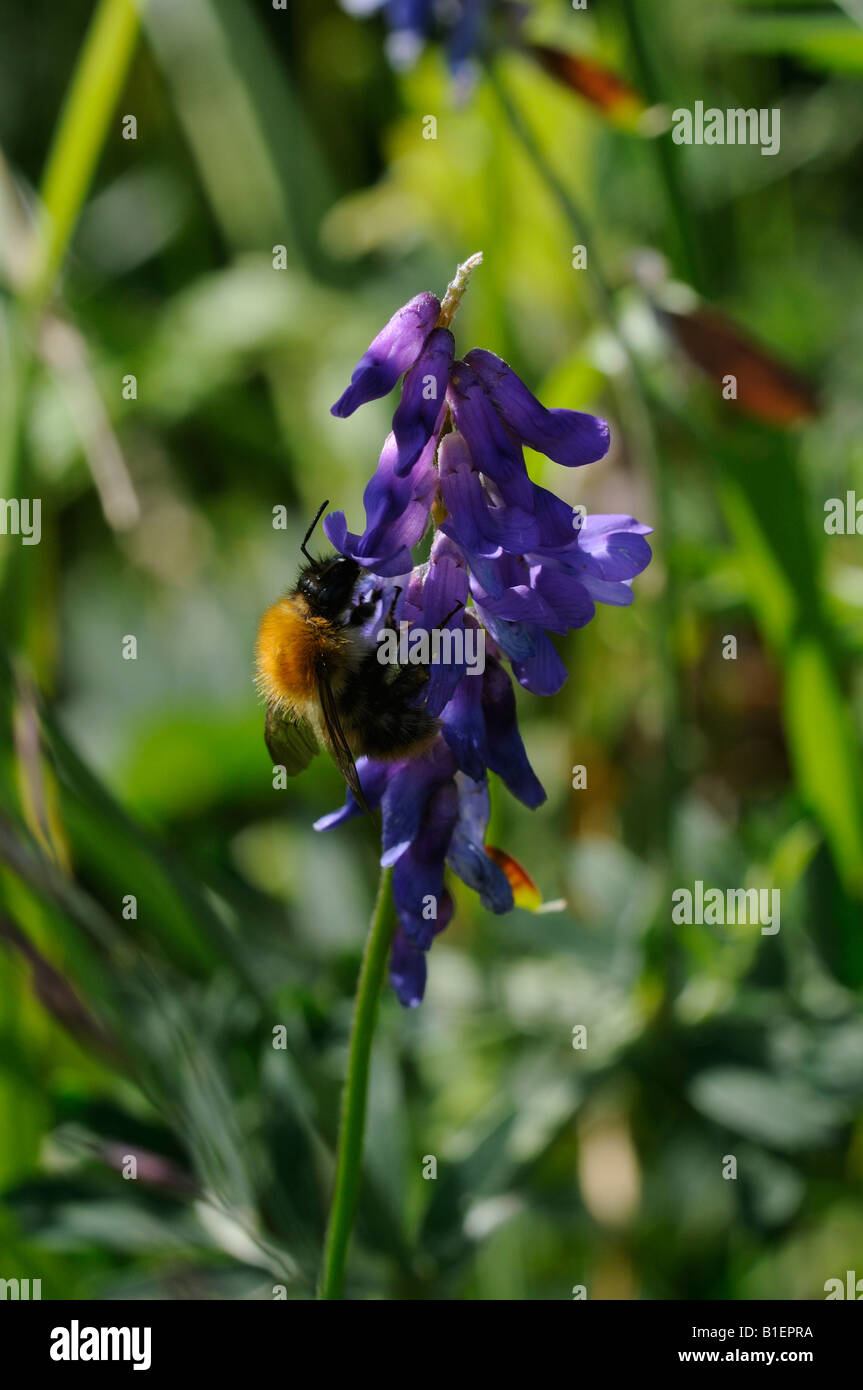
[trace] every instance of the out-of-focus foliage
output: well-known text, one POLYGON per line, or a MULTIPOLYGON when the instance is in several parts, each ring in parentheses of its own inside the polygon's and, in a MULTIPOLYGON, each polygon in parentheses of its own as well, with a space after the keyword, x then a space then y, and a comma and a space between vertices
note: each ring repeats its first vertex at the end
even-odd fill
POLYGON ((519 701, 525 741, 550 799, 534 814, 498 793, 489 841, 511 846, 562 915, 489 917, 461 890, 454 922, 435 947, 426 1003, 412 1015, 385 997, 375 1046, 367 1166, 348 1289, 356 1297, 567 1298, 578 1283, 594 1298, 811 1298, 860 1260, 863 1074, 863 804, 861 798, 863 567, 860 536, 824 536, 824 501, 863 488, 863 259, 859 253, 862 32, 848 7, 697 0, 612 0, 579 13, 551 0, 530 5, 528 36, 617 73, 652 111, 653 125, 620 125, 516 50, 503 52, 460 107, 435 49, 403 78, 386 67, 380 20, 355 21, 330 0, 297 0, 278 12, 262 0, 154 0, 48 310, 28 323, 20 275, 45 160, 93 7, 0 4, 0 196, 4 281, 0 310, 0 496, 42 497, 42 544, 0 535, 5 648, 0 675, 0 1277, 43 1278, 43 1297, 255 1298, 311 1296, 320 1252, 352 995, 376 877, 374 831, 363 822, 317 837, 310 823, 342 798, 340 778, 322 758, 286 792, 273 789, 250 668, 257 614, 295 575, 301 531, 325 495, 359 523, 361 494, 387 427, 387 402, 338 423, 328 409, 382 318, 422 288, 441 292, 459 259, 485 252, 456 324, 462 350, 479 343, 506 357, 547 402, 606 414, 615 440, 607 461, 574 474, 534 458, 533 475, 588 510, 631 512, 655 527, 655 559, 630 610, 607 610, 565 646, 572 677, 556 699, 519 701), (668 317, 694 309, 695 296, 819 388, 818 413, 790 427, 728 404, 668 317), (782 108, 782 151, 671 145, 667 114, 694 104, 782 108), (671 925, 671 891, 700 879, 711 886, 781 888, 781 929, 671 925), (508 122, 500 92, 513 103, 585 223, 576 226, 508 122), (573 247, 585 242, 590 271, 573 270, 573 247), (124 114, 136 115, 137 141, 121 138, 124 114))

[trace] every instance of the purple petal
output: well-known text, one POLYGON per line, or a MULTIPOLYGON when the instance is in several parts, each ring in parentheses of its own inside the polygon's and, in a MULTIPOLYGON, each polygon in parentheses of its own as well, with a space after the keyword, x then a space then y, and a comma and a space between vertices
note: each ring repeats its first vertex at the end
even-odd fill
POLYGON ((382 800, 382 866, 387 867, 395 864, 418 834, 428 800, 437 788, 451 778, 456 770, 453 756, 443 739, 438 737, 425 755, 400 764, 388 782, 382 800))
MULTIPOLYGON (((433 543, 419 605, 413 618, 428 631, 457 631, 464 628, 464 607, 468 594, 468 574, 464 559, 459 549, 444 532, 438 530, 433 543)), ((433 660, 429 666, 429 679, 425 694, 425 706, 430 714, 437 716, 451 698, 465 672, 464 662, 433 660)))
MULTIPOLYGON (((577 542, 581 523, 581 513, 575 513, 572 507, 547 489, 534 485, 535 512, 537 523, 541 538, 540 546, 556 549, 566 548, 577 542)), ((525 546, 522 551, 533 548, 525 546)))
MULTIPOLYGON (((362 756, 357 761, 356 765, 361 787, 370 809, 374 810, 379 806, 388 781, 393 774, 396 765, 372 760, 362 756)), ((314 822, 313 828, 317 831, 326 831, 340 825, 364 813, 348 788, 345 804, 336 811, 328 813, 314 822)))
POLYGON ((484 842, 489 818, 489 796, 487 780, 475 781, 460 772, 456 778, 459 794, 459 818, 452 837, 446 862, 466 884, 477 892, 486 909, 499 914, 510 911, 514 905, 512 889, 502 869, 485 852, 484 842))
POLYGON ((422 292, 398 310, 371 343, 353 371, 350 385, 331 409, 332 414, 341 418, 347 418, 361 405, 388 394, 400 376, 410 368, 419 356, 426 338, 434 327, 440 314, 440 303, 434 295, 422 292))
POLYGON ((457 762, 459 769, 475 781, 484 779, 490 753, 486 745, 486 729, 482 707, 482 693, 484 678, 479 676, 466 676, 458 685, 451 699, 442 712, 443 735, 457 762))
POLYGON ((366 529, 361 536, 348 532, 343 512, 330 513, 323 522, 325 534, 338 551, 356 560, 361 566, 385 577, 402 574, 412 568, 411 550, 425 532, 438 481, 433 462, 435 443, 431 440, 408 476, 401 478, 394 473, 399 452, 392 432, 387 438, 376 470, 366 487, 363 500, 366 513, 366 529))
POLYGON ((533 655, 523 660, 511 659, 512 670, 518 682, 525 688, 538 695, 554 695, 566 681, 568 673, 550 638, 542 629, 533 628, 529 630, 534 644, 535 650, 533 655))
POLYGON ((408 70, 414 65, 422 49, 432 21, 433 0, 386 0, 386 15, 390 31, 385 42, 387 57, 394 68, 400 72, 408 70))
POLYGON ((422 1001, 425 990, 427 976, 426 953, 413 945, 399 926, 395 931, 390 952, 389 973, 390 981, 400 1003, 406 1008, 416 1008, 422 1001))
POLYGON ((541 597, 547 609, 554 613, 555 621, 544 624, 552 631, 560 633, 581 628, 591 621, 595 613, 595 607, 581 574, 574 576, 563 570, 540 565, 534 568, 532 575, 536 593, 541 597))
MULTIPOLYGON (((390 981, 402 1006, 415 1007, 421 1003, 424 993, 427 975, 427 951, 417 948, 399 924, 395 929, 390 956, 390 981)), ((437 919, 431 923, 433 937, 437 935, 449 924, 454 912, 454 902, 449 892, 445 887, 438 902, 437 919)))
POLYGON ((583 574, 582 583, 586 591, 595 602, 600 602, 615 606, 627 606, 632 603, 634 595, 629 581, 615 581, 599 579, 589 574, 583 574))
POLYGON ((447 530, 468 556, 495 557, 504 550, 514 553, 535 549, 544 543, 538 519, 530 512, 519 507, 508 505, 495 506, 483 486, 482 480, 463 436, 456 430, 442 439, 438 455, 441 490, 448 513, 447 530))
POLYGON ((417 835, 395 864, 393 875, 393 900, 402 929, 414 944, 424 951, 428 949, 435 933, 439 908, 444 892, 444 867, 446 856, 459 813, 459 800, 455 782, 451 780, 440 787, 429 797, 417 835), (427 916, 433 911, 434 917, 427 916))
POLYGON ((472 579, 471 588, 477 613, 495 641, 512 662, 530 660, 536 653, 534 630, 525 624, 500 619, 486 606, 487 600, 475 587, 472 579))
POLYGON ((651 529, 641 526, 630 516, 587 515, 579 533, 577 553, 565 557, 567 562, 575 562, 583 556, 590 557, 587 568, 599 578, 611 580, 631 579, 644 570, 652 557, 651 547, 644 537, 651 529))
POLYGON ((499 663, 492 661, 488 665, 484 676, 482 702, 487 737, 488 767, 500 777, 511 792, 526 805, 534 809, 546 800, 546 793, 530 765, 518 727, 515 696, 509 676, 499 663))
POLYGON ((527 474, 520 445, 507 430, 475 373, 463 362, 456 361, 453 365, 447 394, 456 427, 465 440, 475 468, 493 480, 498 486, 503 500, 530 513, 533 507, 533 485, 527 474))
POLYGON ((445 533, 438 530, 431 548, 428 568, 422 590, 422 607, 421 612, 424 625, 429 630, 436 628, 453 615, 453 609, 457 607, 463 608, 468 596, 468 574, 464 559, 459 549, 445 533))
POLYGON ((582 532, 589 536, 600 536, 628 532, 640 535, 651 534, 653 528, 637 522, 635 518, 626 514, 613 514, 587 513, 583 521, 582 532))
POLYGON ((446 389, 454 354, 454 342, 452 334, 446 328, 436 328, 428 337, 417 360, 405 377, 400 401, 393 418, 393 430, 398 450, 395 471, 396 476, 403 477, 409 472, 432 437, 438 437, 444 420, 446 405, 446 389))
POLYGON ((485 17, 486 0, 465 0, 449 30, 446 41, 446 49, 447 61, 454 78, 462 85, 470 78, 472 68, 471 61, 478 47, 482 23, 485 17))
MULTIPOLYGON (((471 591, 477 604, 481 606, 484 614, 491 614, 498 620, 518 625, 533 624, 563 634, 571 628, 584 625, 594 613, 593 605, 581 581, 581 573, 551 568, 541 562, 530 565, 520 557, 508 557, 499 564, 500 577, 507 586, 498 593, 483 591, 475 575, 471 575, 471 591)), ((501 644, 509 653, 506 632, 501 639, 501 644)))
POLYGON ((530 623, 562 632, 566 629, 558 626, 558 620, 554 611, 546 603, 540 594, 528 584, 522 583, 506 588, 498 598, 485 594, 480 598, 474 589, 475 602, 482 602, 483 612, 493 614, 498 621, 504 621, 518 628, 522 628, 530 623))
POLYGON ((546 409, 505 362, 494 354, 483 349, 474 349, 466 355, 465 360, 477 375, 502 418, 518 439, 560 464, 568 467, 584 465, 601 459, 608 452, 610 441, 609 429, 606 422, 590 414, 562 409, 546 409))

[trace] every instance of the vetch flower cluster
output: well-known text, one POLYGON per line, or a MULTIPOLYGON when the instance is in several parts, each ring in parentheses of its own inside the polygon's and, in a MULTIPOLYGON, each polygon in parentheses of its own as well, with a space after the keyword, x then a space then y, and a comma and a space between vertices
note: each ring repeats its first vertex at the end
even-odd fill
MULTIPOLYGON (((399 309, 365 351, 332 414, 345 418, 366 402, 385 396, 402 380, 401 394, 377 468, 365 490, 366 530, 352 534, 341 511, 328 515, 323 527, 334 547, 369 571, 356 601, 376 600, 374 624, 391 612, 396 622, 431 629, 483 626, 487 655, 482 677, 467 673, 464 664, 431 662, 421 698, 442 727, 433 745, 421 757, 394 763, 359 760, 358 771, 367 802, 382 809, 383 865, 394 867, 393 890, 399 922, 391 957, 391 979, 402 1004, 416 1005, 424 994, 427 949, 452 916, 453 904, 443 879, 446 865, 478 893, 485 907, 502 914, 517 902, 536 908, 540 896, 515 860, 483 843, 489 817, 488 772, 495 772, 515 796, 534 809, 546 794, 531 768, 517 727, 515 697, 505 661, 522 687, 546 696, 558 691, 568 675, 551 638, 589 623, 598 602, 624 606, 632 601, 631 581, 650 561, 649 528, 624 515, 582 515, 530 479, 524 463, 525 444, 568 468, 602 459, 610 446, 607 423, 581 411, 545 408, 506 363, 488 350, 474 349, 458 360, 450 324, 479 255, 461 265, 442 302, 426 292, 399 309), (412 553, 435 517, 437 525, 427 562, 414 567, 412 553)), ((326 830, 360 812, 350 792, 345 807, 317 823, 326 830)))

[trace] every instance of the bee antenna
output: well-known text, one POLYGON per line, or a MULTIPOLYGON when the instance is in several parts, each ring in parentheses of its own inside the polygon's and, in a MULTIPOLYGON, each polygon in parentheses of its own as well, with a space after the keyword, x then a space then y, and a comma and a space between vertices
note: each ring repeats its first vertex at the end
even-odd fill
POLYGON ((329 499, 326 499, 321 505, 318 510, 306 533, 300 548, 302 553, 310 563, 314 563, 312 557, 307 551, 306 546, 321 516, 326 508, 329 504, 329 499))

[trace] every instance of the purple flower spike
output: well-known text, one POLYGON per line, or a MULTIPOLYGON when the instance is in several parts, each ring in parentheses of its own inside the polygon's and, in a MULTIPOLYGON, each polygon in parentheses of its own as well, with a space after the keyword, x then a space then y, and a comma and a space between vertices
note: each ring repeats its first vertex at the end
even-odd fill
POLYGON ((402 375, 410 368, 419 356, 426 338, 434 327, 440 314, 440 302, 432 293, 422 293, 398 310, 368 347, 353 372, 350 385, 330 410, 334 416, 347 418, 361 405, 388 394, 402 375))
POLYGON ((396 476, 402 477, 409 472, 433 436, 437 438, 444 420, 446 388, 454 355, 454 338, 446 328, 437 328, 429 335, 418 358, 405 377, 400 402, 393 417, 393 431, 398 449, 395 471, 396 476))
POLYGON ((608 452, 610 441, 609 427, 605 421, 590 414, 563 409, 546 409, 532 394, 512 369, 496 355, 483 349, 472 349, 464 359, 476 374, 505 423, 518 439, 560 464, 569 467, 578 466, 598 461, 608 452))
MULTIPOLYGON (((365 801, 382 812, 382 866, 393 869, 393 898, 398 920, 390 955, 390 980, 402 1005, 415 1008, 424 997, 428 949, 453 916, 453 900, 444 883, 447 869, 476 891, 487 910, 501 914, 514 908, 513 889, 501 864, 485 850, 491 772, 526 806, 536 809, 546 798, 519 733, 514 680, 536 695, 554 696, 568 676, 550 634, 564 635, 591 622, 599 602, 623 607, 632 601, 632 581, 650 563, 649 529, 626 515, 575 517, 574 510, 553 492, 532 482, 525 465, 525 445, 570 468, 599 460, 609 450, 608 426, 599 418, 569 409, 546 409, 500 357, 477 348, 458 361, 450 324, 482 255, 476 254, 460 265, 442 300, 420 294, 394 316, 366 351, 333 414, 348 415, 362 402, 384 395, 404 376, 392 429, 364 495, 366 526, 361 536, 349 532, 343 512, 329 514, 323 528, 334 546, 361 566, 348 618, 360 655, 389 621, 409 636, 409 653, 417 653, 425 671, 404 677, 397 667, 383 678, 395 695, 434 720, 418 757, 396 748, 397 762, 357 760, 365 801), (426 563, 414 564, 412 553, 434 517, 437 526, 426 563)), ((427 0, 390 0, 385 10, 395 32, 418 44, 432 14, 427 0)), ((484 0, 460 0, 462 25, 452 30, 451 61, 465 72, 484 0)), ((361 813, 349 790, 343 807, 317 821, 316 829, 330 829, 361 813)))

